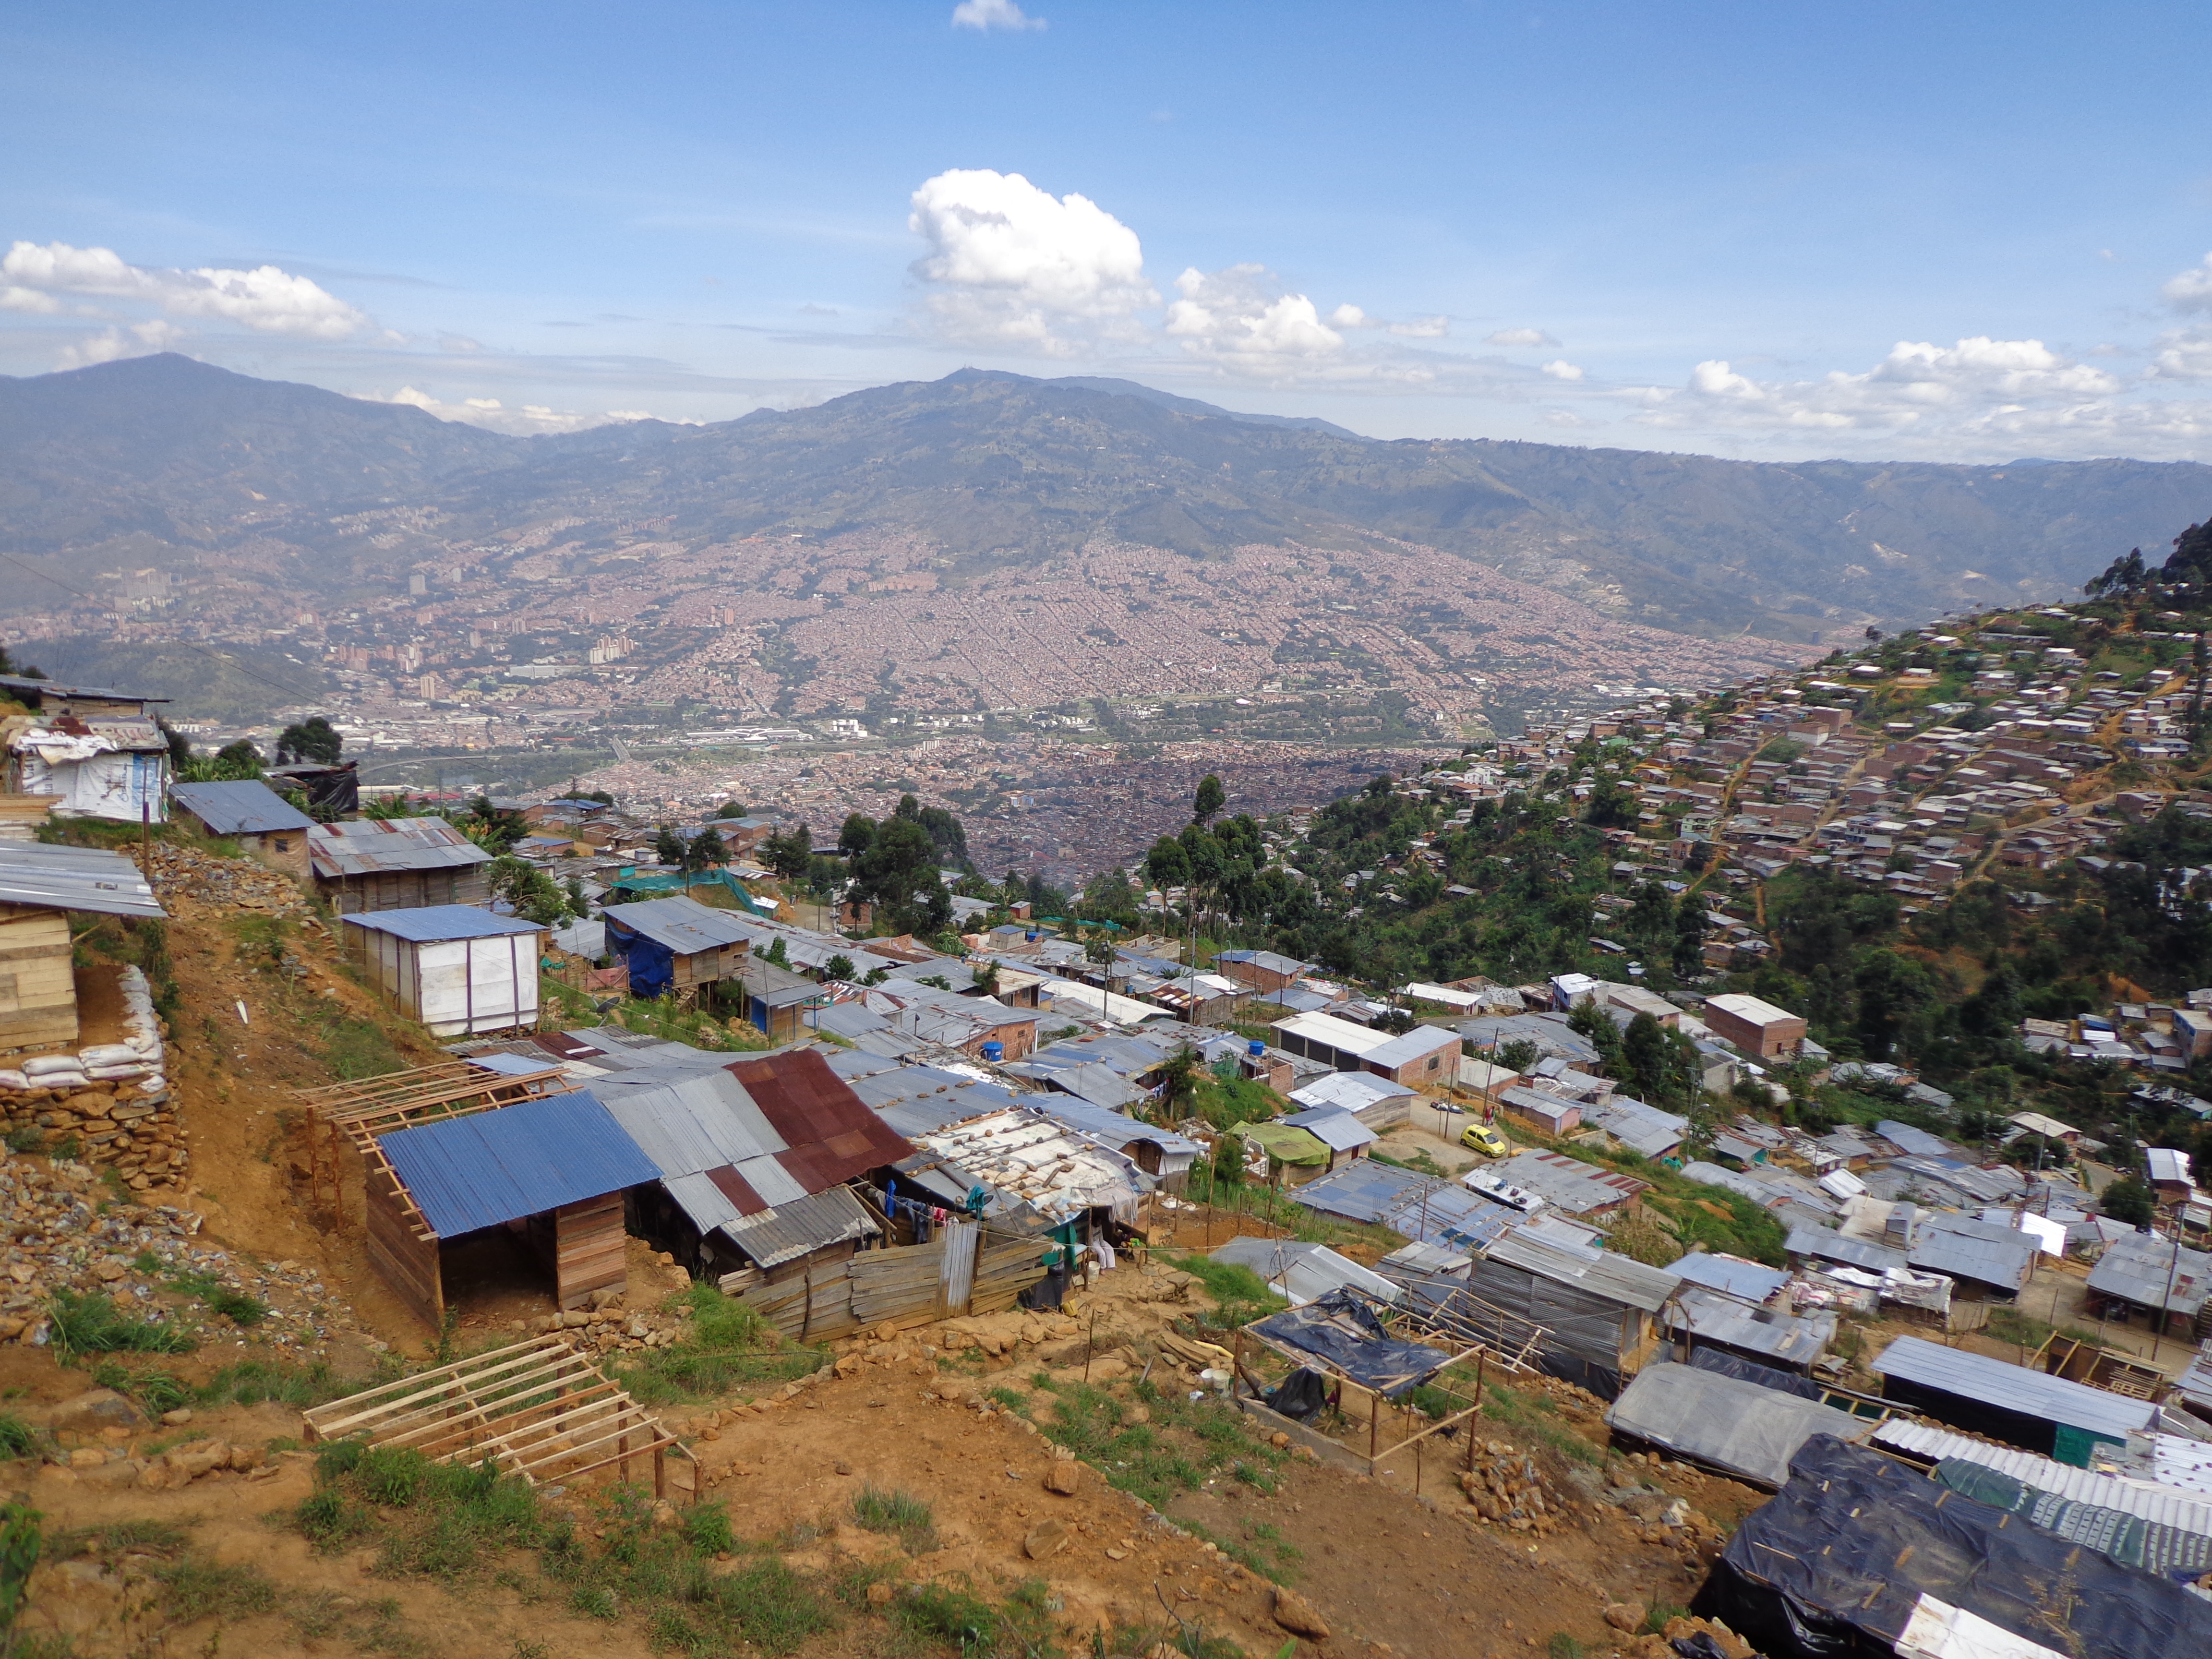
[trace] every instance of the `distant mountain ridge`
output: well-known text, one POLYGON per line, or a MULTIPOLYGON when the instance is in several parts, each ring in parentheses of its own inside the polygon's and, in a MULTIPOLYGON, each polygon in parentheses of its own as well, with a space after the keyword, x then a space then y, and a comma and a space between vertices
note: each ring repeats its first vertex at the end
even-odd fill
MULTIPOLYGON (((1970 467, 1927 463, 1771 463, 1517 442, 1368 440, 1321 422, 1237 414, 1131 383, 964 370, 939 381, 877 386, 816 406, 696 427, 645 421, 560 437, 514 438, 306 386, 263 381, 167 354, 0 383, 0 547, 20 555, 110 557, 178 567, 240 544, 283 545, 303 586, 326 593, 385 581, 450 544, 574 520, 586 539, 650 520, 660 542, 703 545, 769 534, 818 541, 868 532, 919 538, 952 570, 981 572, 1109 540, 1167 549, 1201 561, 1247 544, 1303 544, 1352 556, 1380 537, 1432 546, 1562 592, 1620 620, 1711 637, 1742 634, 1803 643, 1872 622, 1892 629, 1976 602, 2062 596, 2128 547, 2157 548, 2212 509, 2212 466, 2120 459, 1970 467), (332 520, 369 512, 389 521, 372 548, 331 531, 332 520)), ((27 592, 3 608, 38 608, 27 592)))

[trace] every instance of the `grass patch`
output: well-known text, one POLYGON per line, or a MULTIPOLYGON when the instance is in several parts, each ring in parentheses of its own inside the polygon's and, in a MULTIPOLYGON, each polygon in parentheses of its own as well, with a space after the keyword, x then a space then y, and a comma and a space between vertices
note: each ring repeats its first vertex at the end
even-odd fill
POLYGON ((52 1345, 62 1355, 129 1352, 179 1353, 191 1352, 197 1345, 189 1334, 160 1318, 143 1318, 125 1312, 105 1293, 80 1293, 57 1290, 48 1300, 48 1314, 52 1327, 52 1345))
POLYGON ((678 1341, 662 1348, 644 1351, 634 1364, 623 1368, 622 1378, 635 1397, 648 1405, 716 1398, 749 1386, 778 1385, 810 1374, 826 1363, 827 1356, 817 1349, 788 1344, 750 1308, 708 1284, 699 1284, 679 1294, 676 1304, 691 1310, 687 1333, 678 1341))
POLYGON ((18 1459, 32 1455, 38 1448, 38 1434, 15 1413, 0 1412, 0 1459, 18 1459))
POLYGON ((1249 1267, 1218 1261, 1197 1253, 1178 1256, 1170 1252, 1160 1252, 1162 1258, 1198 1279, 1218 1305, 1205 1322, 1217 1329, 1233 1328, 1289 1306, 1287 1300, 1273 1292, 1249 1267))
POLYGON ((188 1405, 193 1398, 192 1389, 173 1373, 161 1369, 135 1369, 111 1358, 94 1366, 92 1376, 94 1382, 131 1398, 150 1416, 157 1418, 166 1413, 188 1405))
POLYGON ((388 1034, 372 1020, 341 1016, 325 1024, 319 1036, 322 1060, 333 1076, 343 1080, 357 1080, 383 1075, 403 1069, 407 1062, 388 1034))
POLYGON ((1152 1421, 1133 1422, 1123 1402, 1097 1389, 1075 1382, 1053 1398, 1050 1427, 1054 1439, 1098 1469, 1109 1483, 1162 1509, 1177 1494, 1201 1486, 1209 1477, 1229 1475, 1271 1492, 1273 1470, 1285 1455, 1253 1436, 1242 1413, 1216 1399, 1192 1401, 1142 1383, 1134 1391, 1146 1405, 1152 1421))
POLYGON ((896 1621, 909 1634, 956 1648, 964 1659, 1026 1659, 1054 1652, 1050 1589, 1042 1581, 1030 1580, 1018 1585, 1003 1602, 994 1604, 969 1588, 940 1583, 916 1586, 893 1604, 896 1621))
POLYGON ((906 1492, 879 1487, 866 1483, 852 1501, 852 1513, 857 1523, 872 1531, 897 1535, 908 1554, 921 1555, 937 1547, 932 1506, 926 1501, 906 1492))
POLYGON ((279 1600, 276 1586, 259 1568, 248 1565, 223 1565, 191 1555, 154 1574, 161 1586, 161 1607, 165 1615, 182 1624, 210 1616, 229 1620, 274 1611, 279 1600))
POLYGON ((1553 1405, 1544 1395, 1522 1393, 1493 1382, 1486 1385, 1481 1414, 1528 1437, 1540 1441, 1563 1456, 1595 1466, 1602 1466, 1604 1453, 1569 1428, 1555 1420, 1553 1405))

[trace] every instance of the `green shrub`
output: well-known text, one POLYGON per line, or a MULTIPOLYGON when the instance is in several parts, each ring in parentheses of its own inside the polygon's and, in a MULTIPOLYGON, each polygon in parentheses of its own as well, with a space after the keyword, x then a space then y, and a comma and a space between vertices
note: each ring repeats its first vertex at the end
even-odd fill
POLYGON ((882 1488, 865 1483, 853 1500, 852 1511, 857 1523, 872 1531, 897 1534, 908 1553, 922 1554, 935 1547, 933 1508, 927 1502, 905 1492, 882 1488))
POLYGON ((29 1455, 37 1449, 37 1433, 18 1416, 12 1413, 0 1412, 0 1458, 18 1459, 29 1455))
POLYGON ((107 1295, 56 1290, 48 1301, 48 1313, 52 1324, 52 1343, 57 1352, 64 1355, 126 1352, 177 1353, 190 1352, 197 1346, 190 1336, 159 1318, 140 1318, 121 1310, 107 1295))
POLYGON ((726 1553, 735 1547, 735 1535, 724 1504, 719 1499, 699 1503, 686 1511, 683 1518, 684 1536, 694 1549, 708 1554, 726 1553))

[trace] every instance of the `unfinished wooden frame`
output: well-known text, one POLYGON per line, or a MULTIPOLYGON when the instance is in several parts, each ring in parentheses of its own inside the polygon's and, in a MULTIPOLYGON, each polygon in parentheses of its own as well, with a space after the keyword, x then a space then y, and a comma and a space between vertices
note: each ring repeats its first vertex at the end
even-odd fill
POLYGON ((695 1463, 678 1439, 566 1337, 549 1334, 314 1407, 304 1413, 308 1443, 359 1437, 373 1446, 409 1448, 437 1462, 478 1464, 489 1457, 501 1470, 532 1484, 572 1481, 617 1464, 629 1480, 633 1461, 650 1457, 656 1498, 668 1496, 671 1448, 678 1453, 677 1488, 688 1494, 697 1489, 695 1463))

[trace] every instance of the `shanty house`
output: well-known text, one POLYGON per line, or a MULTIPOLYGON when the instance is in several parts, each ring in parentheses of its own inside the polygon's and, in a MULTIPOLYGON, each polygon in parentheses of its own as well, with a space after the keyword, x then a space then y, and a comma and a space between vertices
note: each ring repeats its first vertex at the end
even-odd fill
POLYGON ((1063 1095, 1048 1094, 1024 1100, 1022 1103, 1127 1158, 1153 1180, 1159 1190, 1178 1194, 1186 1188, 1189 1170, 1204 1148, 1195 1141, 1134 1118, 1063 1095))
POLYGON ((1505 1115, 1551 1136, 1562 1137, 1572 1132, 1582 1122, 1583 1110, 1581 1104, 1539 1090, 1516 1086, 1504 1089, 1498 1095, 1497 1104, 1505 1115))
POLYGON ((449 1273, 511 1272, 517 1264, 551 1279, 556 1300, 563 1310, 583 1307, 595 1291, 626 1289, 624 1191, 658 1176, 654 1166, 592 1093, 581 1091, 550 1096, 397 1130, 376 1138, 367 1187, 367 1243, 371 1262, 405 1303, 435 1329, 443 1325, 449 1273))
POLYGON ((367 967, 377 988, 399 1010, 419 1021, 435 1036, 446 1038, 535 1026, 538 1011, 538 969, 545 930, 541 925, 458 903, 342 916, 341 942, 349 955, 367 967))
POLYGON ((1301 1127, 1294 1127, 1279 1119, 1241 1124, 1236 1132, 1247 1145, 1261 1148, 1267 1157, 1270 1179, 1280 1184, 1300 1185, 1327 1173, 1332 1164, 1331 1150, 1319 1137, 1301 1127))
POLYGON ((114 852, 30 842, 0 841, 0 1054, 74 1045, 81 1036, 69 918, 72 911, 151 918, 167 915, 137 866, 114 852))
POLYGON ((1504 1182, 1536 1194, 1554 1211, 1577 1216, 1603 1214, 1626 1206, 1649 1189, 1649 1182, 1550 1151, 1526 1150, 1493 1166, 1495 1175, 1504 1182))
POLYGON ((2130 1435, 2144 1431, 2157 1419, 2159 1408, 2153 1401, 2124 1396, 1962 1349, 1910 1336, 1896 1338, 1870 1364, 1882 1380, 1882 1397, 1916 1407, 1935 1419, 2079 1467, 2087 1467, 2099 1443, 2124 1447, 2130 1435))
POLYGON ((170 798, 179 817, 213 837, 234 841, 251 858, 306 883, 311 872, 307 836, 315 822, 258 780, 173 784, 170 798))
POLYGON ((168 700, 98 688, 70 687, 30 678, 0 675, 0 698, 30 713, 0 713, 0 761, 5 761, 0 785, 9 792, 56 797, 52 810, 58 816, 100 817, 131 823, 167 822, 167 791, 171 769, 167 738, 148 705, 168 700))
POLYGON ((1369 1073, 1330 1072, 1288 1092, 1288 1100, 1302 1109, 1332 1107, 1348 1112, 1370 1129, 1380 1132, 1405 1124, 1410 1119, 1410 1108, 1419 1097, 1405 1086, 1369 1073))
POLYGON ((593 1080, 593 1089, 659 1171, 659 1188, 633 1196, 637 1230, 704 1273, 750 1267, 770 1284, 852 1255, 862 1242, 882 1235, 881 1223, 848 1189, 848 1183, 911 1157, 914 1148, 862 1101, 817 1052, 803 1049, 741 1060, 676 1047, 645 1051, 639 1064, 593 1080))
POLYGON ((1547 1328, 1540 1364, 1547 1371, 1609 1399, 1662 1348, 1662 1311, 1680 1287, 1679 1277, 1614 1253, 1535 1237, 1516 1226, 1491 1244, 1473 1263, 1468 1288, 1479 1298, 1547 1328))
POLYGON ((493 857, 442 817, 424 817, 316 824, 307 832, 311 867, 318 893, 341 915, 435 906, 484 905, 490 903, 488 868, 493 857))
POLYGON ((1279 1121, 1287 1125, 1308 1131, 1328 1150, 1327 1169, 1332 1170, 1340 1164, 1366 1156, 1368 1147, 1380 1138, 1376 1132, 1350 1112, 1334 1105, 1323 1105, 1286 1115, 1279 1121))
POLYGON ((2212 1255, 2183 1247, 2176 1241, 2135 1233, 2109 1246, 2091 1272, 2086 1286, 2091 1298, 2101 1300, 2105 1317, 2141 1316, 2152 1328, 2185 1338, 2212 1336, 2212 1255))
POLYGON ((714 1006, 725 995, 724 985, 742 996, 741 978, 751 956, 748 933, 736 925, 732 914, 707 907, 685 896, 607 907, 602 913, 609 954, 621 957, 627 966, 631 994, 644 998, 673 996, 685 1003, 714 1006))

